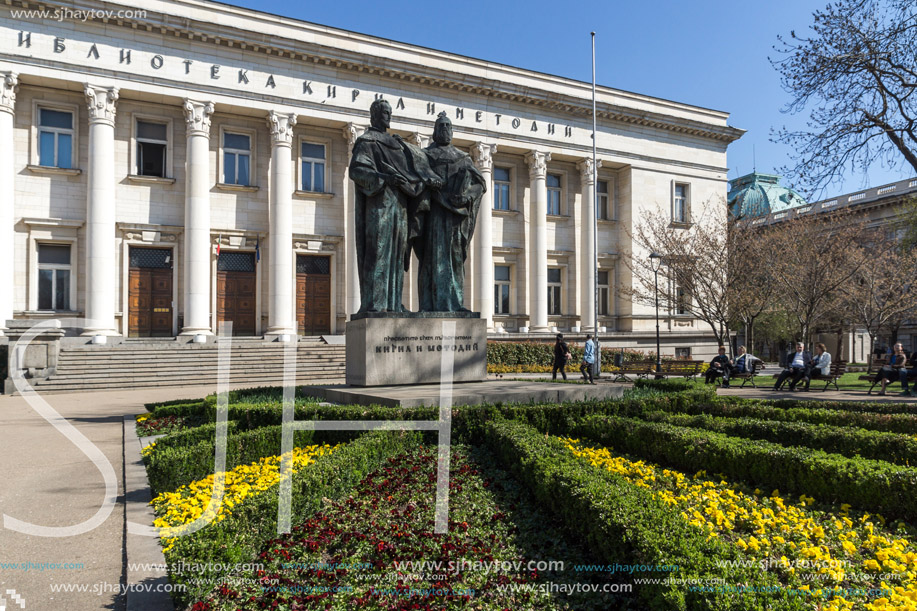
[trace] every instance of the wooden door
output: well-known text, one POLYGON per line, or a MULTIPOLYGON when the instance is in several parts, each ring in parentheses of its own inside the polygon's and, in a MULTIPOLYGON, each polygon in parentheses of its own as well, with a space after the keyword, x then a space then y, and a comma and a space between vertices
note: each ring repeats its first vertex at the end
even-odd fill
POLYGON ((297 255, 297 290, 296 297, 298 330, 301 335, 314 335, 329 334, 331 330, 331 286, 330 263, 329 257, 306 255, 297 255))
POLYGON ((162 249, 130 247, 129 292, 128 335, 132 337, 172 337, 173 328, 172 289, 173 273, 171 263, 171 249, 162 249))
POLYGON ((256 302, 255 279, 256 281, 254 254, 241 252, 222 252, 218 260, 217 293, 217 322, 233 321, 233 336, 253 336, 255 332, 256 302))

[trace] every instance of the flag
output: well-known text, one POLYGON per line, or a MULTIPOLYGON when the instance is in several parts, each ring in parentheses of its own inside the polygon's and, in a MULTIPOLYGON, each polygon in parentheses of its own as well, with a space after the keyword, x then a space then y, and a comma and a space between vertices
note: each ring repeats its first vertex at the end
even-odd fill
POLYGON ((222 235, 220 233, 218 240, 216 253, 219 258, 220 255, 221 243, 222 239, 222 235))
POLYGON ((256 258, 256 262, 260 262, 260 235, 256 240, 256 247, 255 252, 256 258))

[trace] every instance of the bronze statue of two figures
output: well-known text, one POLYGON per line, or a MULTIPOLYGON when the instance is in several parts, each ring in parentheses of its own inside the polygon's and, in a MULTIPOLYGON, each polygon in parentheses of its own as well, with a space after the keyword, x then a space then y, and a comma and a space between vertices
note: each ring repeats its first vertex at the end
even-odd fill
POLYGON ((470 312, 463 306, 464 288, 464 267, 481 200, 486 190, 484 178, 474 165, 470 156, 452 145, 452 123, 442 112, 435 123, 432 145, 421 149, 388 132, 392 110, 386 100, 376 100, 371 107, 371 127, 356 140, 349 169, 350 177, 355 184, 355 221, 357 260, 361 297, 361 302, 357 317, 381 313, 408 313, 402 302, 404 274, 409 271, 412 251, 419 261, 417 272, 420 312, 470 312))

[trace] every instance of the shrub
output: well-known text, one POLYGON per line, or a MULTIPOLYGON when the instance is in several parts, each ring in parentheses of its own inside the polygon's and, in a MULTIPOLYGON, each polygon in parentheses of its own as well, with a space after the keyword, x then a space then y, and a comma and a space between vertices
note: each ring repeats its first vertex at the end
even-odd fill
POLYGON ((850 458, 817 450, 785 446, 770 442, 732 437, 719 433, 619 417, 594 416, 585 419, 572 428, 571 434, 589 438, 620 452, 631 453, 651 461, 672 466, 684 471, 706 471, 723 474, 751 485, 777 489, 787 489, 814 497, 822 502, 847 503, 868 510, 880 511, 891 517, 913 520, 917 515, 913 500, 917 494, 917 469, 861 458, 850 458))
MULTIPOLYGON (((492 341, 487 343, 487 365, 502 365, 506 366, 525 365, 531 365, 546 366, 549 372, 553 361, 554 342, 545 343, 529 341, 524 342, 492 341)), ((623 353, 625 363, 649 360, 655 359, 655 352, 643 352, 635 350, 602 347, 602 362, 614 363, 614 354, 623 353)), ((570 363, 578 365, 582 358, 583 346, 568 343, 572 357, 570 363)))
MULTIPOLYGON (((596 468, 573 455, 559 439, 548 438, 531 427, 504 421, 492 421, 485 426, 483 440, 521 482, 530 488, 537 501, 560 518, 594 553, 598 562, 609 564, 628 562, 650 565, 678 565, 678 579, 701 579, 724 578, 728 584, 753 582, 757 585, 779 585, 773 574, 742 566, 731 566, 723 562, 741 558, 737 549, 717 539, 708 539, 703 531, 690 525, 677 510, 670 508, 649 490, 642 488, 611 472, 596 468)), ((660 584, 636 590, 642 601, 641 609, 666 610, 805 609, 803 599, 793 600, 784 588, 775 587, 773 593, 695 591, 685 586, 660 584)), ((664 573, 646 576, 665 578, 664 573)))

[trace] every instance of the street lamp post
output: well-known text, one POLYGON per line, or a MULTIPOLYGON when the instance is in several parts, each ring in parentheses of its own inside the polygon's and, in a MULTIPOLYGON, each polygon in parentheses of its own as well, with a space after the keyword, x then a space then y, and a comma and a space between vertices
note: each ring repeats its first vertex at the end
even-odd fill
POLYGON ((659 303, 658 280, 658 272, 661 266, 663 256, 653 251, 649 256, 654 275, 655 309, 656 337, 656 372, 661 372, 660 328, 659 323, 659 303))

